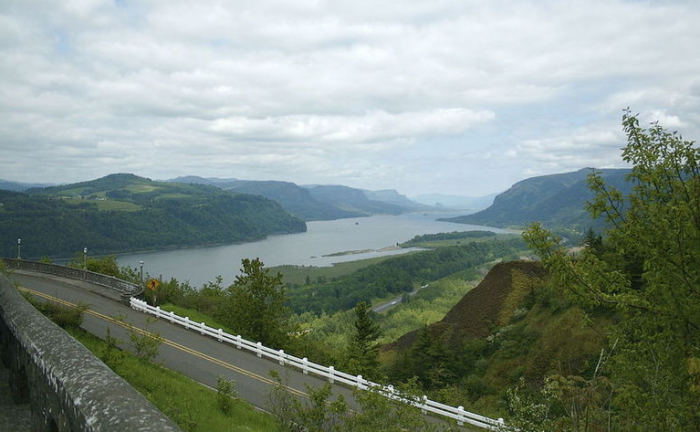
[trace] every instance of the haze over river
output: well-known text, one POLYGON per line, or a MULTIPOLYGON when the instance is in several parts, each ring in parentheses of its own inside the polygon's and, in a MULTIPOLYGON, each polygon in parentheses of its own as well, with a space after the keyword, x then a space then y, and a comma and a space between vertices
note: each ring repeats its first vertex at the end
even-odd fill
POLYGON ((307 232, 303 233, 272 236, 257 242, 128 254, 118 256, 119 265, 139 268, 139 261, 144 260, 144 273, 156 277, 161 275, 166 279, 173 277, 181 281, 188 281, 196 287, 213 280, 218 275, 222 275, 225 286, 229 286, 240 272, 241 260, 245 258, 260 258, 266 267, 282 265, 330 266, 334 263, 402 253, 413 249, 390 249, 400 243, 411 239, 417 235, 459 231, 485 230, 501 233, 512 232, 498 228, 441 222, 435 219, 448 216, 444 214, 421 214, 415 213, 396 216, 379 216, 322 221, 307 222, 307 232), (333 254, 370 250, 372 252, 354 253, 338 256, 327 256, 333 254))

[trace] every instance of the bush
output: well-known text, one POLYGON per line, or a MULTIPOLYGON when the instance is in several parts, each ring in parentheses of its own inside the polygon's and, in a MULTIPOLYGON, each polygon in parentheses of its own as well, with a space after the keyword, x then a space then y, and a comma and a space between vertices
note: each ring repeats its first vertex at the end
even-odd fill
POLYGON ((235 383, 233 380, 229 380, 222 376, 218 376, 217 379, 217 394, 216 399, 219 410, 226 415, 230 415, 233 408, 233 399, 236 393, 235 388, 235 383))
POLYGON ((87 309, 87 305, 78 305, 78 308, 68 306, 49 302, 42 302, 32 299, 30 301, 39 311, 50 319, 56 324, 65 329, 76 329, 80 327, 83 321, 83 312, 87 309))

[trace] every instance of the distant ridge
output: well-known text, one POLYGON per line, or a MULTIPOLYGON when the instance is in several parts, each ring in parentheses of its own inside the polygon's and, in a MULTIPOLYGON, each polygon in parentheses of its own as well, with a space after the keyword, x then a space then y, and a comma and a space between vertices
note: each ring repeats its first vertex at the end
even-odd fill
MULTIPOLYGON (((486 225, 500 227, 523 227, 535 221, 551 227, 583 228, 602 225, 602 221, 593 221, 585 209, 585 203, 594 197, 587 184, 587 177, 593 170, 589 168, 574 172, 534 177, 520 181, 504 192, 496 196, 492 205, 486 209, 473 214, 440 220, 458 223, 486 225)), ((627 194, 633 186, 624 179, 632 171, 628 169, 602 169, 597 170, 609 185, 614 186, 627 194)))
POLYGON ((16 182, 5 180, 0 179, 0 190, 7 190, 11 191, 20 192, 33 188, 41 187, 45 187, 52 186, 49 184, 42 184, 26 183, 16 182))
POLYGON ((431 194, 424 194, 413 197, 413 200, 422 204, 451 209, 456 209, 476 211, 484 209, 488 207, 493 203, 496 193, 478 197, 468 196, 447 195, 438 193, 431 194))
POLYGON ((200 184, 211 185, 226 190, 262 196, 277 202, 288 212, 306 221, 321 220, 328 220, 384 214, 399 214, 411 211, 425 211, 433 208, 412 201, 403 195, 392 189, 376 191, 363 190, 339 185, 323 185, 301 186, 291 182, 277 181, 262 181, 230 179, 206 178, 194 176, 177 177, 167 181, 190 184, 200 184))

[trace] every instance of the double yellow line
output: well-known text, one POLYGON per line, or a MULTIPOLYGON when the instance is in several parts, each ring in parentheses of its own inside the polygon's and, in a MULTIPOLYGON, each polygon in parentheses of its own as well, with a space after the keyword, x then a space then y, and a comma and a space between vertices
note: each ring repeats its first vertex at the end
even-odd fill
MULTIPOLYGON (((269 385, 275 386, 280 384, 273 380, 246 370, 216 358, 190 348, 165 338, 161 338, 163 344, 167 345, 194 356, 249 377, 269 385)), ((143 335, 154 337, 151 333, 120 320, 86 308, 83 312, 111 323, 136 332, 143 335)), ((80 306, 62 299, 40 292, 24 287, 19 287, 20 290, 56 303, 76 309, 80 308, 80 306)), ((286 390, 293 394, 304 397, 309 396, 304 392, 285 385, 286 390)))

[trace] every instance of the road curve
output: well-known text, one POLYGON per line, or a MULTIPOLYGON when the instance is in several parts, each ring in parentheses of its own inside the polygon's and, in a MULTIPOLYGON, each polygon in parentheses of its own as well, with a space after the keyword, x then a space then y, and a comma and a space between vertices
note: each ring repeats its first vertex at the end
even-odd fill
MULTIPOLYGON (((158 320, 147 323, 147 316, 113 300, 85 290, 79 286, 85 282, 66 280, 43 275, 14 274, 10 277, 22 286, 35 292, 35 296, 54 301, 62 301, 74 304, 84 304, 88 306, 82 326, 87 331, 103 338, 109 329, 112 336, 127 342, 129 338, 124 321, 138 328, 160 333, 164 340, 156 360, 165 366, 182 373, 207 386, 216 387, 217 377, 222 376, 235 381, 238 394, 258 408, 268 410, 270 389, 276 384, 270 377, 270 371, 275 370, 288 379, 288 386, 291 392, 300 396, 305 396, 306 385, 317 387, 323 385, 324 380, 293 369, 286 368, 274 362, 257 358, 254 354, 220 343, 214 339, 206 337, 163 320, 158 320)), ((333 394, 341 394, 352 401, 352 391, 339 385, 334 385, 333 394)))
MULTIPOLYGON (((238 396, 246 400, 258 409, 269 411, 269 395, 276 382, 271 379, 270 371, 274 370, 286 379, 287 390, 298 397, 306 397, 306 386, 319 387, 325 383, 324 379, 310 375, 306 375, 296 369, 286 368, 273 361, 261 359, 254 354, 220 342, 164 320, 157 320, 116 301, 110 293, 102 294, 87 282, 43 274, 16 271, 9 277, 22 288, 43 299, 73 305, 83 304, 87 306, 82 326, 87 331, 104 339, 108 329, 111 335, 121 341, 129 341, 126 323, 145 331, 157 332, 164 338, 156 361, 201 383, 215 389, 218 376, 235 381, 238 396)), ((333 397, 342 394, 350 407, 356 407, 352 389, 333 383, 333 397)), ((444 421, 427 415, 430 422, 441 428, 448 424, 444 421)), ((460 430, 473 430, 452 424, 451 427, 460 430)))

